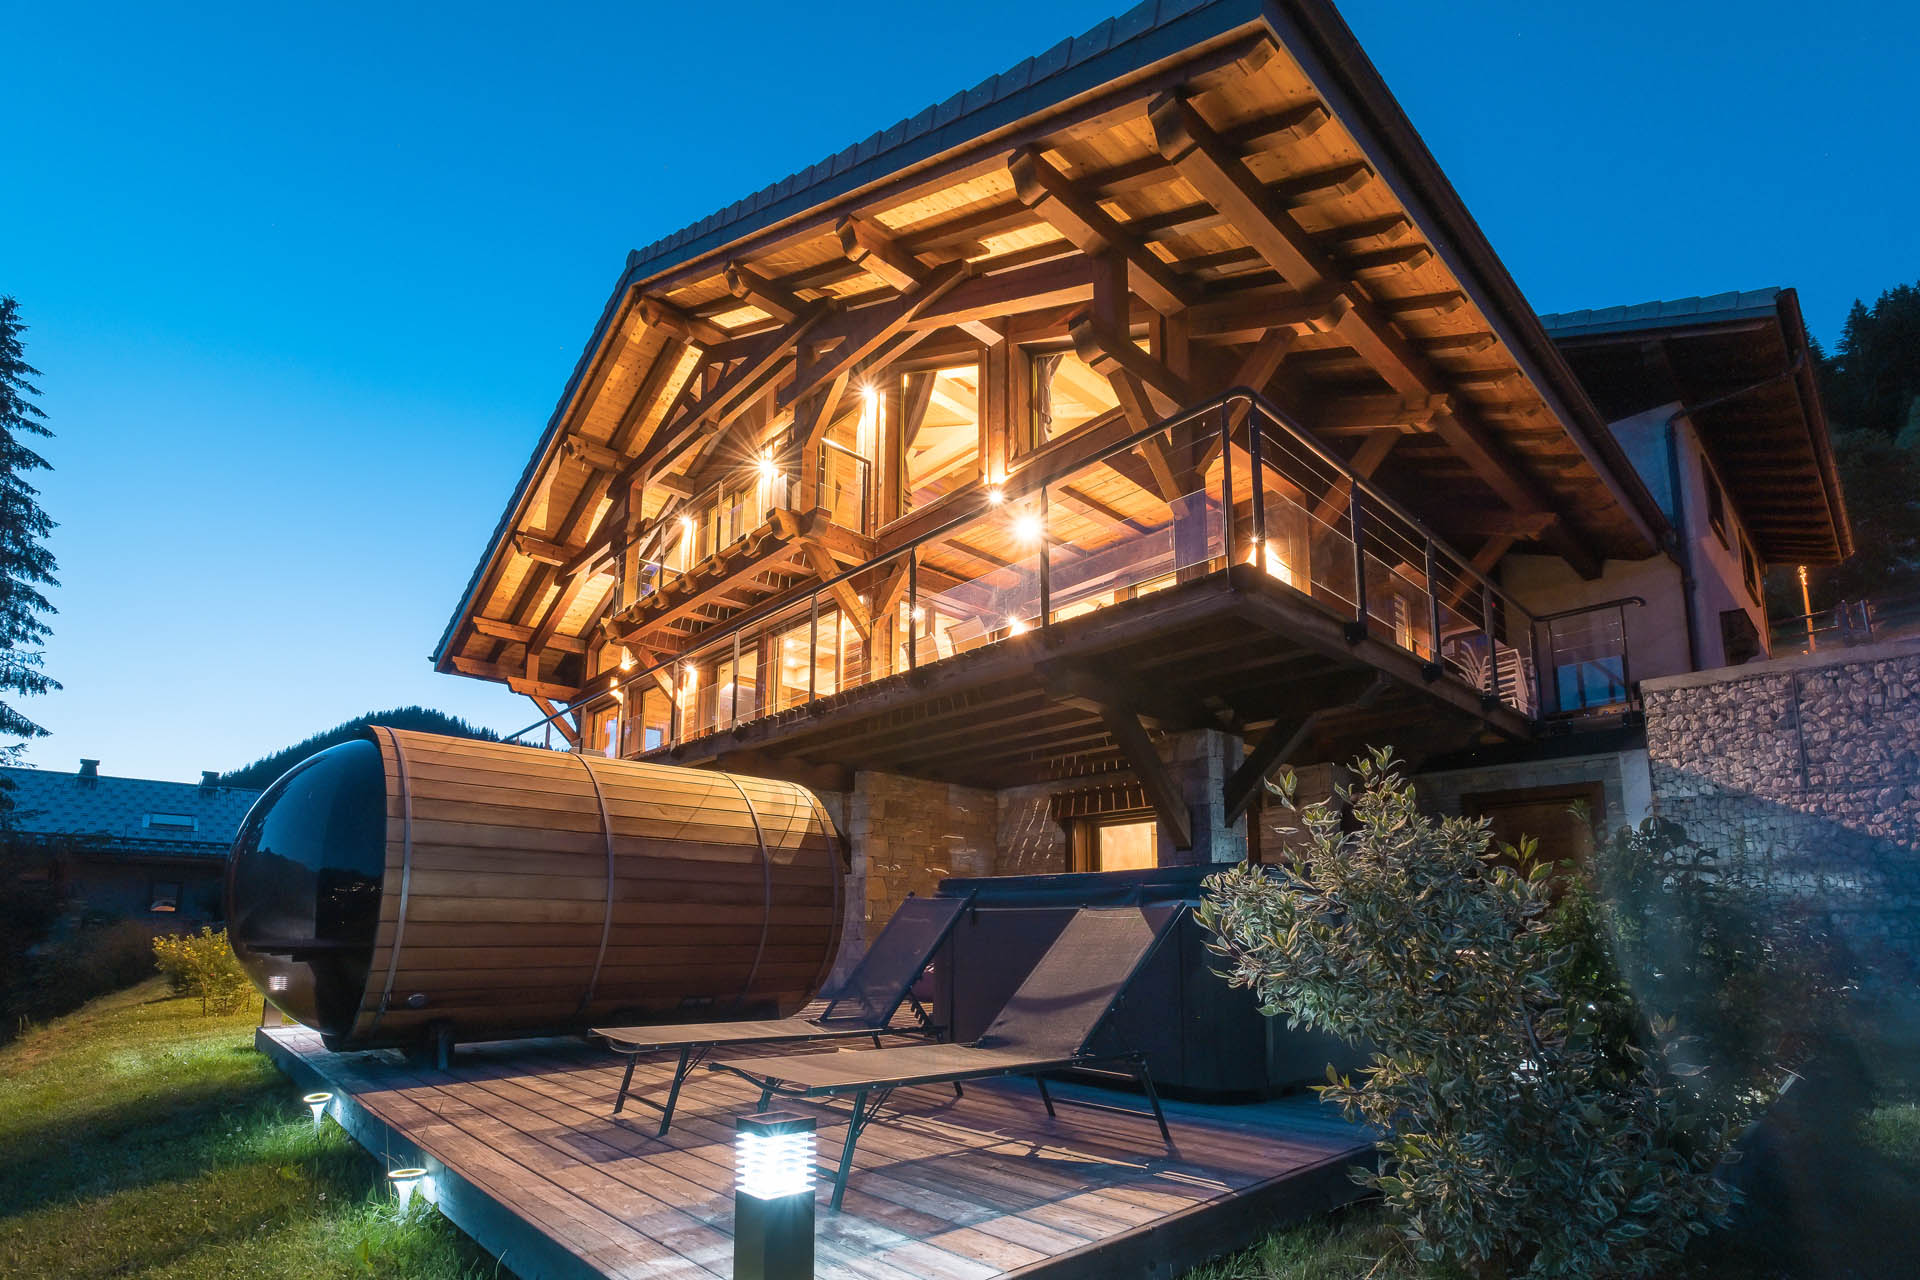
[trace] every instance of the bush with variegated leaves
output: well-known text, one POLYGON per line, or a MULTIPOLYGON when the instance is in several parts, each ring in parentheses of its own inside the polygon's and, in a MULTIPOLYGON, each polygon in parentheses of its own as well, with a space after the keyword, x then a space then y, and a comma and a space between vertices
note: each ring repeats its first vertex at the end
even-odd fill
POLYGON ((1555 906, 1551 866, 1530 866, 1531 848, 1493 852, 1486 822, 1428 816, 1388 751, 1355 761, 1354 782, 1328 801, 1299 810, 1308 848, 1287 868, 1241 865, 1212 878, 1200 914, 1232 984, 1253 989, 1269 1014, 1375 1047, 1372 1065, 1355 1079, 1333 1076, 1323 1095, 1379 1132, 1380 1170, 1365 1176, 1398 1215, 1416 1256, 1483 1276, 1592 1277, 1649 1275, 1669 1264, 1691 1239, 1727 1219, 1733 1195, 1716 1175, 1748 1111, 1721 1098, 1706 1106, 1698 1089, 1666 1067, 1672 1025, 1631 1014, 1603 944, 1569 935, 1568 916, 1555 906))

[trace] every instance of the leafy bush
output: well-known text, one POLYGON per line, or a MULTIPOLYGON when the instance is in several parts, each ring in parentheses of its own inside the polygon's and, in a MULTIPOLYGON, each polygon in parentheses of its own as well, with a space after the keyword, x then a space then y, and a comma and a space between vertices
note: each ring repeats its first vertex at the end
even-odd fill
POLYGON ((152 948, 157 966, 175 996, 189 995, 191 988, 188 953, 191 939, 186 936, 172 934, 156 937, 152 941, 152 948))
MULTIPOLYGON (((1490 856, 1486 822, 1424 816, 1388 751, 1355 761, 1356 784, 1301 812, 1309 855, 1290 871, 1244 865, 1212 878, 1200 915, 1233 984, 1255 990, 1269 1014, 1288 1013, 1291 1023, 1373 1044, 1378 1051, 1360 1083, 1332 1075, 1323 1095, 1381 1131, 1382 1172, 1366 1176, 1400 1218, 1416 1256, 1484 1275, 1633 1276, 1652 1274, 1728 1215, 1733 1195, 1715 1176, 1745 1112, 1705 1107, 1663 1063, 1669 1026, 1631 1017, 1608 952, 1592 932, 1592 902, 1576 892, 1567 911, 1555 909, 1548 865, 1521 874, 1490 856), (1350 802, 1353 830, 1344 830, 1339 801, 1350 802)), ((1505 851, 1526 867, 1532 849, 1505 851)))
POLYGON ((232 951, 226 932, 205 926, 196 935, 171 935, 153 939, 152 949, 156 965, 177 993, 201 996, 203 1013, 232 1013, 245 1006, 251 998, 251 983, 232 951))

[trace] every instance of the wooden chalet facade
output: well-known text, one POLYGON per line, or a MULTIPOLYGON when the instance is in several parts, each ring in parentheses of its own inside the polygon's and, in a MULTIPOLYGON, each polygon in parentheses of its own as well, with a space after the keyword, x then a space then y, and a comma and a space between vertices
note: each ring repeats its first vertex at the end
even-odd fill
MULTIPOLYGON (((1711 564, 1682 555, 1689 528, 1647 440, 1609 424, 1653 412, 1671 436, 1696 394, 1673 375, 1683 358, 1611 363, 1604 415, 1582 377, 1607 362, 1593 333, 1557 342, 1527 303, 1331 5, 1315 0, 1164 0, 1139 7, 632 255, 434 658, 440 670, 502 682, 531 698, 575 748, 798 779, 822 793, 850 835, 870 914, 946 872, 1062 871, 1243 856, 1262 847, 1258 783, 1279 765, 1340 760, 1366 744, 1390 743, 1410 759, 1521 771, 1542 751, 1565 760, 1568 726, 1631 726, 1635 679, 1726 661, 1735 644, 1665 642, 1711 564)), ((1749 559, 1837 559, 1849 537, 1812 388, 1783 377, 1758 409, 1806 455, 1694 466, 1742 516, 1749 559)), ((1789 359, 1806 341, 1795 312, 1772 329, 1789 359)))

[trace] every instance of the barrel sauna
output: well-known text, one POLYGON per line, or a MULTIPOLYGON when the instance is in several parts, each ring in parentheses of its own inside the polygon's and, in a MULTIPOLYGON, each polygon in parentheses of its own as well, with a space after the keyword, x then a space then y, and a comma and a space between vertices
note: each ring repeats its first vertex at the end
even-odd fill
POLYGON ((799 785, 748 777, 376 727, 308 759, 274 783, 248 813, 228 862, 228 935, 243 966, 269 1000, 339 1050, 573 1031, 614 1020, 794 1011, 823 981, 838 942, 842 889, 842 845, 819 800, 799 785))

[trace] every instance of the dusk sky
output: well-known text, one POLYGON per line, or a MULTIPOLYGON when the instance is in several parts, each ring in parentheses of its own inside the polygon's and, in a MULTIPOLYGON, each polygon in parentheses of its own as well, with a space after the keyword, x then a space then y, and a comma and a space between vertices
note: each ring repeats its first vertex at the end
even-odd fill
MULTIPOLYGON (((494 685, 432 673, 427 660, 624 262, 625 253, 1116 13, 1111 1, 716 5, 74 5, 2 2, 8 71, 0 181, 0 291, 19 298, 53 439, 43 489, 62 578, 47 665, 66 690, 21 706, 52 731, 28 756, 48 768, 98 756, 108 774, 187 779, 236 766, 360 712, 418 701, 508 731, 536 718, 530 703, 494 685)), ((1436 4, 1353 0, 1346 17, 1537 310, 1552 311, 1772 285, 1796 285, 1815 335, 1830 346, 1851 301, 1920 277, 1913 52, 1920 47, 1920 6, 1886 3, 1436 4)))

